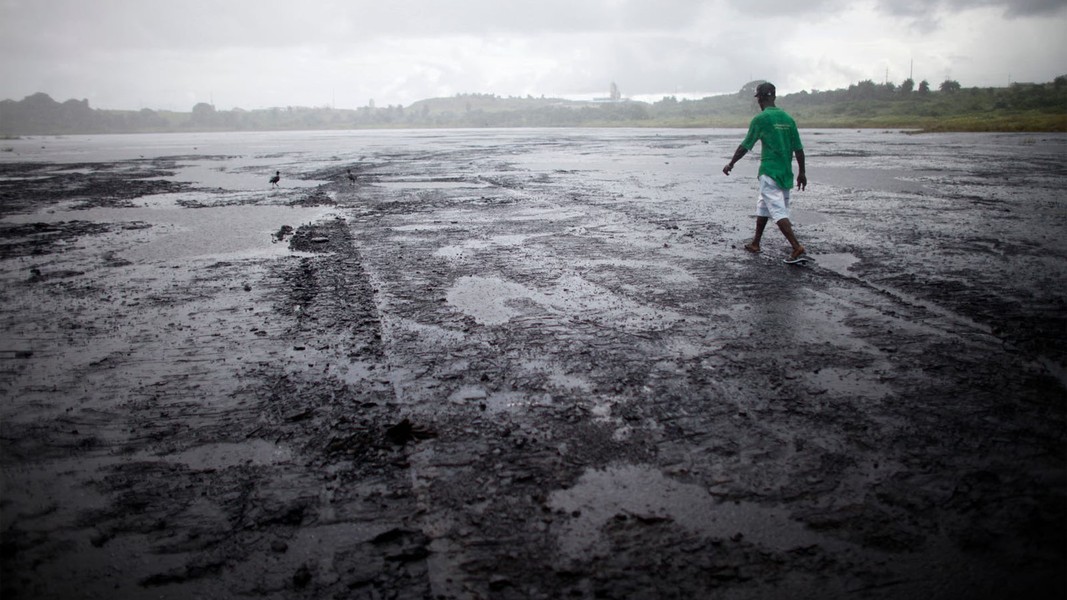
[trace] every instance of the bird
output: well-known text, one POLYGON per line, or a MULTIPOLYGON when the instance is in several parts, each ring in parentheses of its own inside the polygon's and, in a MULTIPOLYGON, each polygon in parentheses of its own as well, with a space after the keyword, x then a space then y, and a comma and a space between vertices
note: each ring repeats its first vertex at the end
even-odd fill
POLYGON ((272 185, 272 187, 273 187, 277 186, 280 180, 280 171, 276 171, 275 176, 271 177, 269 181, 272 185))
POLYGON ((356 182, 356 175, 353 174, 349 168, 347 171, 347 177, 351 184, 356 182))

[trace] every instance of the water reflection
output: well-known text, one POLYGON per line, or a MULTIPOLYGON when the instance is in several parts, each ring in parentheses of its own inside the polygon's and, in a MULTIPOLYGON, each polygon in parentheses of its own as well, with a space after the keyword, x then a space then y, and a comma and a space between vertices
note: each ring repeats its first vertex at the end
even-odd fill
POLYGON ((260 206, 256 205, 192 209, 116 208, 99 208, 87 210, 52 211, 6 217, 0 222, 16 224, 80 221, 123 223, 147 223, 153 227, 141 230, 134 245, 121 252, 116 256, 135 263, 146 263, 198 257, 244 258, 278 256, 289 254, 288 243, 275 243, 270 236, 283 225, 297 226, 330 217, 333 210, 320 207, 260 206))

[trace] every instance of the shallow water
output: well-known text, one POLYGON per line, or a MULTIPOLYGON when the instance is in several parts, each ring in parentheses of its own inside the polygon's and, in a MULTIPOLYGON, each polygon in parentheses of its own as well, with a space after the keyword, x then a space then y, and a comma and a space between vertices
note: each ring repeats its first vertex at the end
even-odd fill
POLYGON ((150 224, 152 228, 145 231, 138 243, 118 253, 116 257, 136 263, 146 263, 198 258, 227 259, 253 258, 292 255, 287 243, 278 243, 272 236, 283 225, 297 226, 327 218, 332 211, 319 207, 311 208, 265 205, 189 209, 177 208, 97 208, 85 210, 52 210, 8 217, 0 222, 16 224, 29 223, 58 223, 72 221, 118 222, 150 224))
MULTIPOLYGON (((330 166, 359 164, 375 153, 421 151, 429 152, 487 148, 500 160, 528 170, 595 171, 599 176, 627 174, 649 183, 669 177, 700 175, 716 179, 744 131, 734 129, 493 129, 485 130, 431 130, 260 132, 62 136, 40 136, 4 141, 9 152, 0 153, 0 162, 46 161, 59 164, 104 162, 184 156, 177 179, 227 189, 262 189, 275 170, 282 170, 284 185, 311 186, 301 175, 330 166)), ((996 160, 1012 157, 1067 154, 1067 136, 1060 134, 935 134, 909 135, 898 131, 802 130, 812 184, 858 189, 915 192, 936 188, 945 175, 972 164, 977 155, 996 160)), ((395 187, 478 186, 474 183, 408 179, 382 183, 395 187)), ((752 175, 757 162, 750 157, 740 163, 734 177, 752 175)))
POLYGON ((600 534, 607 522, 622 517, 648 521, 663 520, 714 538, 723 539, 736 538, 784 551, 816 545, 837 549, 849 547, 835 538, 820 535, 791 519, 786 511, 757 504, 718 500, 703 486, 682 483, 664 475, 660 469, 628 464, 586 470, 573 487, 552 492, 547 504, 553 508, 576 516, 559 534, 560 552, 566 560, 588 560, 589 556, 610 552, 600 534))

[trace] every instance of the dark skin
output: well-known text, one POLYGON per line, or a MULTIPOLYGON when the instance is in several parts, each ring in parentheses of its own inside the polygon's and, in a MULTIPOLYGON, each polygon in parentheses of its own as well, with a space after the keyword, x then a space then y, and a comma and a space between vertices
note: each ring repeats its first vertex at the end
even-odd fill
MULTIPOLYGON (((790 220, 785 218, 778 220, 777 225, 793 248, 791 259, 804 254, 805 249, 796 239, 790 220)), ((768 217, 757 217, 755 234, 751 242, 745 245, 746 249, 752 252, 760 252, 760 242, 769 219, 768 217)), ((795 155, 798 166, 798 174, 796 178, 798 189, 805 190, 807 183, 805 168, 805 158, 803 150, 796 150, 795 155)), ((738 146, 731 160, 723 169, 723 173, 728 176, 737 162, 743 158, 748 152, 743 146, 738 146)), ((762 96, 757 98, 761 112, 769 107, 775 106, 775 96, 762 96)))

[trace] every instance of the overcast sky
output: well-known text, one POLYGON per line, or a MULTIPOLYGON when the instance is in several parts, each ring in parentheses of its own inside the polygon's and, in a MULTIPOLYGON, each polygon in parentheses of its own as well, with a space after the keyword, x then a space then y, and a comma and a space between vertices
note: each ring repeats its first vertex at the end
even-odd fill
POLYGON ((173 0, 0 0, 0 99, 18 99, 42 91, 59 101, 87 98, 93 108, 190 110, 196 102, 213 102, 219 110, 295 106, 360 107, 373 100, 378 107, 461 93, 582 98, 606 96, 613 81, 625 97, 655 101, 663 96, 694 97, 735 92, 752 79, 771 79, 782 93, 841 88, 866 79, 901 83, 914 68, 914 81, 955 79, 965 86, 1004 86, 1012 82, 1045 82, 1067 73, 1067 0, 173 0))

